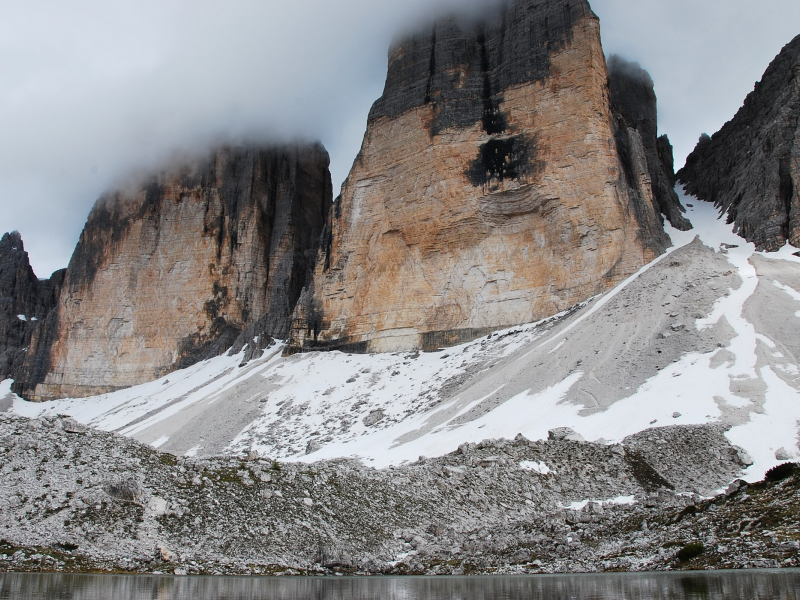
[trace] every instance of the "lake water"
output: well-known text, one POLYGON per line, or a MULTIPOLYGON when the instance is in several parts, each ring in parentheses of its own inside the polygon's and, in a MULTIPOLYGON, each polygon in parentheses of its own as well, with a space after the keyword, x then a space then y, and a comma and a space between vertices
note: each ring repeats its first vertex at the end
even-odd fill
POLYGON ((135 576, 0 573, 0 600, 199 600, 208 599, 241 600, 409 600, 421 598, 433 600, 515 600, 519 599, 576 600, 715 599, 725 600, 800 600, 800 570, 770 571, 700 572, 544 576, 448 577, 300 578, 135 576))

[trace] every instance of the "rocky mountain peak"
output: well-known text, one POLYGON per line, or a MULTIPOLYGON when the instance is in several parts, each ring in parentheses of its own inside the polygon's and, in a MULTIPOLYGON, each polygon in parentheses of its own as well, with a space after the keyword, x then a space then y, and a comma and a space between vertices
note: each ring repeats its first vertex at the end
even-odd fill
POLYGON ((685 211, 674 189, 676 180, 672 147, 667 136, 658 137, 657 101, 653 81, 649 73, 636 62, 631 62, 617 55, 612 55, 608 62, 611 102, 618 120, 617 127, 617 140, 621 158, 626 171, 626 177, 631 184, 635 181, 634 166, 630 158, 632 149, 641 143, 643 147, 656 213, 665 216, 675 228, 683 231, 691 229, 691 225, 684 215, 685 211), (632 140, 632 135, 639 139, 632 140))
POLYGON ((800 35, 786 45, 770 65, 733 119, 727 123, 714 136, 703 135, 677 176, 688 192, 714 204, 722 210, 741 236, 754 243, 760 250, 777 251, 787 242, 800 247, 800 35))
POLYGON ((198 159, 179 164, 101 197, 93 207, 67 270, 58 304, 42 333, 27 352, 22 370, 15 375, 14 391, 32 399, 93 395, 149 381, 166 373, 218 355, 229 349, 246 328, 251 337, 286 336, 289 318, 312 264, 331 198, 328 154, 321 145, 276 147, 222 147, 198 159))
POLYGON ((24 246, 21 235, 17 230, 12 232, 8 232, 3 234, 2 238, 0 238, 0 252, 4 253, 12 251, 24 251, 24 246))
POLYGON ((3 235, 0 239, 0 381, 14 374, 22 362, 32 338, 55 305, 64 271, 58 271, 48 280, 39 280, 34 273, 20 233, 15 231, 3 235))
MULTIPOLYGON (((296 350, 335 348, 364 352, 438 348, 469 340, 496 329, 545 318, 607 289, 662 252, 669 244, 660 214, 687 228, 676 199, 665 188, 671 181, 657 151, 655 97, 650 84, 642 122, 616 118, 609 88, 609 76, 600 41, 599 21, 585 0, 519 0, 502 4, 494 14, 476 22, 447 18, 395 44, 390 51, 385 92, 372 108, 362 148, 330 218, 315 275, 298 308, 292 332, 292 347, 296 350)), ((620 76, 617 98, 623 108, 637 104, 626 96, 635 91, 620 76)))

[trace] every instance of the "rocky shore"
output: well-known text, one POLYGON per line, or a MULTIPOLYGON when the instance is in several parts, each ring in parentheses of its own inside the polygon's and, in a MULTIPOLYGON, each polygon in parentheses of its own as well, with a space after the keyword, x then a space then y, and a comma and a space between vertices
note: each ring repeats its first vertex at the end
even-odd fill
POLYGON ((773 470, 768 481, 750 486, 736 479, 750 459, 744 452, 730 445, 719 426, 677 426, 647 430, 613 446, 585 442, 568 429, 551 431, 551 440, 532 442, 522 438, 466 444, 448 456, 377 470, 347 459, 295 465, 253 455, 204 459, 178 458, 121 436, 86 428, 69 418, 27 419, 4 413, 0 419, 0 570, 21 571, 211 574, 434 574, 545 573, 799 566, 797 505, 800 475, 792 465, 773 470))

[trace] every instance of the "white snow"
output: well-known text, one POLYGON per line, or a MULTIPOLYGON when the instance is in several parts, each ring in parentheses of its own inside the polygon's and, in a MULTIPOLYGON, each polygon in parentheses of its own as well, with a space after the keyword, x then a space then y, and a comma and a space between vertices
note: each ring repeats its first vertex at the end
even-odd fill
MULTIPOLYGON (((755 461, 744 477, 753 482, 778 463, 774 452, 780 448, 797 453, 800 393, 768 366, 759 366, 759 351, 767 350, 785 363, 778 367, 784 377, 800 374, 800 368, 774 349, 777 343, 755 329, 742 312, 745 304, 759 283, 751 260, 756 247, 736 235, 710 204, 684 197, 694 229, 685 233, 666 227, 677 249, 699 237, 706 246, 720 250, 744 283, 718 299, 710 315, 691 324, 702 331, 725 318, 736 334, 727 350, 733 356, 718 368, 710 368, 714 354, 690 353, 660 371, 631 394, 605 410, 584 415, 584 406, 562 401, 570 388, 586 375, 578 370, 553 386, 511 393, 503 386, 467 400, 457 394, 441 403, 434 390, 482 364, 487 374, 501 360, 523 361, 539 348, 561 349, 567 336, 645 272, 670 254, 660 257, 601 298, 595 299, 568 325, 549 334, 535 324, 518 327, 438 353, 358 355, 330 352, 282 357, 283 344, 268 350, 265 356, 241 368, 242 355, 217 357, 153 382, 98 397, 32 404, 13 396, 13 410, 21 415, 69 414, 84 423, 169 448, 172 423, 178 422, 190 411, 200 411, 238 395, 260 407, 260 414, 229 443, 228 452, 258 451, 262 456, 305 461, 354 456, 373 466, 381 467, 449 453, 465 442, 478 442, 488 438, 513 438, 519 433, 532 440, 547 439, 549 429, 569 426, 588 440, 602 439, 612 443, 651 427, 718 422, 725 410, 743 410, 748 420, 726 432, 731 442, 745 449, 755 461), (766 388, 763 408, 735 391, 750 382, 766 388), (496 401, 496 406, 469 421, 466 416, 477 407, 496 401), (370 427, 363 419, 379 409, 385 416, 370 427), (305 455, 308 440, 318 441, 322 448, 305 455)), ((768 258, 800 263, 789 245, 768 258)), ((179 451, 194 457, 208 445, 199 438, 193 446, 179 451)), ((550 469, 543 463, 523 463, 519 466, 545 475, 550 469)), ((779 281, 774 284, 800 303, 800 293, 779 281)), ((0 383, 0 401, 10 395, 10 382, 0 383)))
POLYGON ((163 445, 167 442, 169 441, 169 437, 170 436, 166 435, 156 440, 151 444, 154 448, 158 448, 163 445))
POLYGON ((26 321, 28 320, 25 314, 20 314, 16 316, 18 317, 17 318, 22 321, 26 321))
POLYGON ((590 500, 590 499, 574 502, 568 505, 560 505, 564 508, 569 510, 580 511, 584 509, 588 504, 593 503, 603 505, 633 505, 635 502, 635 496, 620 496, 618 497, 606 500, 590 500))
POLYGON ((529 461, 522 461, 518 464, 522 469, 527 470, 533 471, 543 475, 547 475, 553 471, 543 462, 529 461))

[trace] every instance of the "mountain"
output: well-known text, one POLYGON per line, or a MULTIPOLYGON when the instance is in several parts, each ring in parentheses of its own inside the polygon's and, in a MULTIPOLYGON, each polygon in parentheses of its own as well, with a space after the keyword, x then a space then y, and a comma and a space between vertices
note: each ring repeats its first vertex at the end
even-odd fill
POLYGON ((215 357, 146 384, 96 397, 30 404, 12 395, 7 381, 0 388, 0 418, 0 449, 8 465, 0 474, 1 569, 212 574, 502 574, 798 566, 797 505, 800 472, 786 461, 796 460, 800 403, 800 260, 789 247, 767 258, 716 218, 714 206, 685 197, 694 232, 667 229, 675 246, 605 295, 546 320, 495 333, 445 351, 363 355, 321 351, 283 357, 283 342, 243 365, 244 354, 215 357))
POLYGON ((670 231, 674 247, 605 295, 539 322, 504 330, 441 352, 410 352, 364 355, 325 351, 282 357, 286 345, 280 342, 246 365, 242 363, 243 354, 214 358, 146 384, 89 399, 69 399, 37 405, 6 397, 10 408, 26 416, 69 414, 99 429, 119 432, 179 456, 241 455, 252 451, 281 460, 308 461, 354 457, 379 468, 455 451, 463 443, 523 435, 532 441, 547 439, 550 430, 568 426, 590 443, 613 443, 651 428, 678 426, 723 426, 728 442, 744 449, 751 465, 741 476, 754 482, 783 460, 800 458, 796 424, 800 419, 800 321, 794 315, 800 308, 800 261, 789 247, 767 258, 718 220, 712 205, 695 201, 688 214, 697 228, 690 232, 670 231))
POLYGON ((64 277, 58 302, 30 346, 23 364, 15 371, 14 391, 34 400, 98 394, 139 384, 227 351, 247 327, 250 341, 258 334, 263 340, 288 334, 289 319, 312 263, 331 199, 328 153, 319 145, 274 148, 223 147, 202 158, 185 162, 101 197, 92 210, 64 277))
POLYGON ((12 377, 24 358, 32 338, 55 306, 59 295, 64 276, 64 270, 58 271, 47 280, 39 280, 33 272, 19 231, 4 234, 0 240, 0 380, 12 377))
POLYGON ((663 210, 679 229, 688 227, 669 185, 672 175, 666 150, 670 144, 657 141, 655 96, 649 77, 622 67, 611 72, 612 87, 601 45, 599 21, 585 0, 520 0, 506 4, 482 20, 446 19, 396 44, 391 50, 384 93, 371 109, 362 148, 329 218, 313 278, 296 310, 289 352, 328 348, 366 353, 439 348, 467 341, 501 328, 534 321, 557 313, 607 290, 665 251, 669 244, 660 215, 663 210))
POLYGON ((776 252, 787 242, 800 247, 800 35, 785 46, 768 68, 733 119, 711 137, 703 135, 677 176, 688 192, 719 207, 742 236, 760 249, 776 252))

